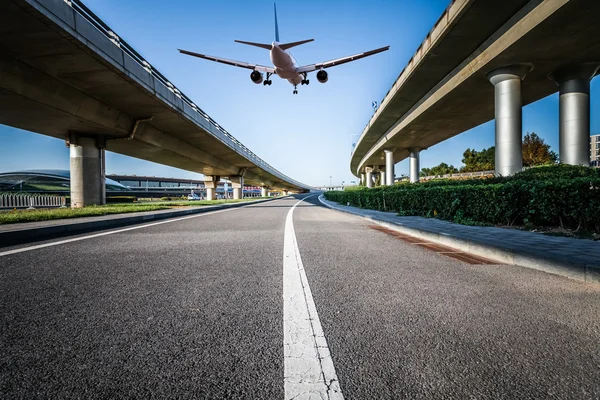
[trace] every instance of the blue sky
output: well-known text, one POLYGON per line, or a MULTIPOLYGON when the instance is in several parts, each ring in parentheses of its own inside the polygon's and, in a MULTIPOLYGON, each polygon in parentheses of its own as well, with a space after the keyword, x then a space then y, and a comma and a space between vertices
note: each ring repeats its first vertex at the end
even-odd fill
MULTIPOLYGON (((391 46, 390 51, 328 70, 329 82, 321 85, 312 74, 310 86, 300 86, 298 95, 292 95, 293 86, 274 76, 272 86, 254 85, 249 78, 249 71, 182 55, 177 52, 177 48, 270 66, 269 51, 234 43, 234 39, 269 43, 274 40, 273 3, 269 0, 242 1, 84 0, 88 7, 221 125, 264 160, 290 177, 311 185, 329 184, 330 178, 334 184, 356 180, 349 170, 352 139, 361 133, 373 112, 370 102, 381 100, 447 5, 449 0, 302 1, 277 1, 281 41, 286 42, 314 38, 315 42, 296 47, 293 52, 301 65, 324 61, 387 45, 391 46)), ((69 169, 68 149, 61 140, 0 125, 0 172, 22 169, 47 168, 69 169)), ((430 167, 443 161, 459 167, 463 151, 468 147, 478 149, 494 145, 494 125, 491 121, 437 145, 421 153, 421 167, 430 167)), ((556 94, 523 108, 523 132, 535 131, 558 151, 558 98, 556 94)), ((201 178, 198 174, 107 152, 107 173, 130 174, 190 178, 201 178)), ((591 97, 591 134, 600 133, 600 102, 591 97)), ((408 173, 408 160, 396 164, 396 175, 408 173)), ((592 80, 592 94, 600 90, 600 79, 592 80)))

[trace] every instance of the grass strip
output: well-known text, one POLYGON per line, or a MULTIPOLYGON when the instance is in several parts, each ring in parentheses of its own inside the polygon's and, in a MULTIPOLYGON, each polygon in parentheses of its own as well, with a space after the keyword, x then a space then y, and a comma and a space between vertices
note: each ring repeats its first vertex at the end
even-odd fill
POLYGON ((0 212, 0 224, 5 224, 42 221, 107 215, 127 213, 155 211, 175 208, 199 206, 216 205, 228 203, 236 203, 257 200, 257 198, 234 200, 233 199, 208 201, 166 201, 147 203, 138 203, 110 204, 99 206, 91 206, 77 209, 63 208, 47 209, 25 210, 16 210, 4 212, 0 212))

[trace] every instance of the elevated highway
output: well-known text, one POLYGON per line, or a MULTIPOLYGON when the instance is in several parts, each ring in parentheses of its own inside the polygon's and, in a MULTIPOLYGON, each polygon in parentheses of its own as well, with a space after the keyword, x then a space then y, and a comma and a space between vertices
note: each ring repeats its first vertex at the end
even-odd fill
POLYGON ((560 90, 560 160, 569 164, 589 164, 589 81, 597 72, 600 59, 600 2, 592 0, 453 0, 399 76, 364 129, 352 155, 350 165, 352 173, 372 184, 371 174, 381 171, 386 184, 393 184, 393 164, 411 156, 411 180, 418 180, 419 152, 476 126, 496 118, 496 173, 507 176, 521 169, 521 107, 560 90))
POLYGON ((220 177, 228 177, 238 196, 244 184, 300 192, 311 188, 288 177, 259 158, 210 117, 78 0, 15 0, 0 2, 0 123, 66 140, 71 148, 72 199, 75 207, 103 202, 104 154, 106 150, 174 167, 205 174, 207 187, 213 195, 220 177))

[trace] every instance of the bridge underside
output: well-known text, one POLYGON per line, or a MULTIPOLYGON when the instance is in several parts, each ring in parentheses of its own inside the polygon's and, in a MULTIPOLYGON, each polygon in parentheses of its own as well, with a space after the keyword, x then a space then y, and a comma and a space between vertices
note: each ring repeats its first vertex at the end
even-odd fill
POLYGON ((75 37, 56 24, 56 15, 71 9, 61 1, 43 2, 50 9, 45 9, 34 1, 16 0, 2 5, 0 16, 0 123, 66 140, 70 137, 91 137, 110 151, 199 173, 224 177, 244 175, 245 184, 295 190, 303 189, 264 170, 237 152, 228 144, 208 132, 210 123, 155 78, 79 15, 71 10, 68 16, 60 15, 81 36, 75 37))
MULTIPOLYGON (((593 61, 600 61, 600 25, 596 17, 600 14, 600 2, 584 0, 565 1, 531 1, 466 58, 418 99, 414 98, 411 106, 399 104, 409 96, 414 96, 401 87, 364 135, 361 150, 352 155, 351 170, 357 177, 365 166, 385 165, 384 149, 393 149, 395 163, 409 156, 411 148, 427 148, 488 121, 494 118, 494 87, 485 76, 491 71, 507 65, 522 63, 531 63, 533 67, 522 83, 522 105, 529 104, 558 91, 558 85, 549 79, 550 74, 563 67, 593 61)), ((435 52, 428 56, 439 65, 445 62, 435 52)), ((425 69, 419 76, 415 71, 415 80, 410 83, 416 85, 429 70, 425 69)), ((468 35, 464 28, 461 33, 468 35)), ((479 2, 484 5, 492 2, 479 2)))

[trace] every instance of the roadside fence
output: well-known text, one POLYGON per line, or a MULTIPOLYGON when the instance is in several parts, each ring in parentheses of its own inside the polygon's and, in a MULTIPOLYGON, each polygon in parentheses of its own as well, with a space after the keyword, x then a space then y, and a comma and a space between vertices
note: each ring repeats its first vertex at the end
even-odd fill
POLYGON ((29 209, 59 207, 66 207, 66 197, 62 196, 43 195, 35 194, 18 194, 0 193, 0 209, 4 209, 25 208, 29 209))

